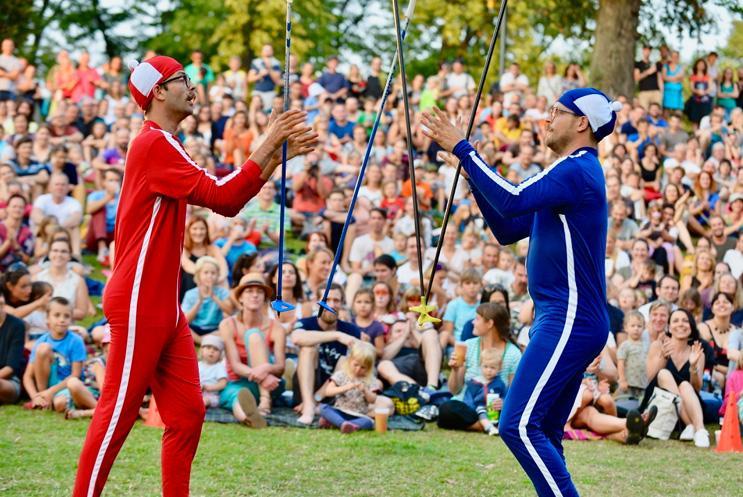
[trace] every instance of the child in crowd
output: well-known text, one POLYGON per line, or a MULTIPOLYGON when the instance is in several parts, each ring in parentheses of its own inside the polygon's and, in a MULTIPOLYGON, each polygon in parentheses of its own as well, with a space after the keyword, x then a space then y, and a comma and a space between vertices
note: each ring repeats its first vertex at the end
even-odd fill
POLYGON ((86 358, 86 350, 82 338, 69 330, 72 317, 72 307, 68 300, 62 297, 54 297, 50 301, 47 311, 49 332, 42 335, 36 342, 31 352, 29 362, 23 377, 23 385, 31 399, 25 406, 30 409, 42 408, 40 409, 52 408, 58 412, 65 412, 71 399, 78 405, 91 408, 95 405, 85 405, 88 392, 80 379, 84 362, 86 358))
POLYGON ((406 252, 406 246, 407 236, 403 233, 394 233, 393 239, 394 249, 390 254, 398 265, 402 263, 407 259, 406 252))
POLYGON ((86 417, 91 417, 94 413, 100 393, 103 387, 108 356, 111 338, 110 331, 110 327, 106 326, 102 337, 100 343, 102 354, 94 357, 86 361, 83 372, 83 382, 88 391, 91 396, 85 396, 84 406, 88 406, 92 405, 92 407, 86 407, 76 404, 66 411, 65 416, 68 419, 74 419, 86 417))
POLYGON ((383 198, 380 204, 381 208, 385 209, 387 212, 388 219, 397 219, 399 213, 404 209, 405 201, 403 197, 401 197, 398 190, 396 181, 388 180, 383 183, 382 188, 383 198))
POLYGON ((461 335, 464 325, 475 317, 476 311, 480 303, 480 296, 482 289, 482 277, 479 271, 475 269, 468 269, 462 272, 459 287, 459 296, 450 302, 446 308, 441 329, 440 338, 442 349, 446 349, 449 346, 453 346, 455 342, 461 341, 461 335))
POLYGON ((247 221, 243 218, 238 216, 231 219, 230 224, 230 230, 228 235, 217 239, 215 245, 219 247, 228 264, 231 271, 240 255, 253 253, 257 251, 256 247, 244 238, 252 231, 254 226, 249 227, 247 221))
POLYGON ((224 344, 220 337, 215 335, 206 335, 202 340, 200 350, 201 359, 198 364, 200 381, 205 407, 218 407, 220 392, 226 387, 228 377, 224 361, 222 359, 222 353, 224 349, 224 344))
POLYGON ((184 296, 182 306, 190 326, 195 343, 200 343, 203 336, 217 331, 219 324, 225 315, 230 315, 234 310, 234 304, 227 289, 218 285, 219 277, 219 265, 217 260, 209 256, 202 256, 197 261, 195 265, 194 280, 197 286, 187 291, 184 296))
POLYGON ((632 398, 642 399, 647 385, 646 367, 647 351, 642 341, 642 334, 645 327, 645 321, 641 313, 637 311, 632 311, 624 319, 624 332, 628 337, 619 347, 617 351, 619 383, 619 392, 629 394, 632 398))
POLYGON ((342 433, 350 433, 360 430, 371 430, 374 425, 368 414, 377 399, 377 394, 373 391, 378 389, 379 383, 374 374, 374 363, 376 356, 376 351, 371 344, 364 342, 356 342, 350 350, 338 371, 334 373, 325 388, 325 396, 330 397, 335 397, 334 405, 322 404, 320 411, 320 426, 324 428, 336 427, 340 429, 342 433))
POLYGON ((502 368, 502 357, 495 348, 482 350, 480 357, 480 367, 481 375, 471 379, 467 382, 464 394, 463 402, 476 411, 483 431, 489 435, 498 435, 497 419, 493 419, 492 407, 488 405, 488 397, 497 394, 501 399, 505 398, 507 387, 499 375, 502 368))
MULTIPOLYGON (((48 331, 47 318, 47 314, 45 308, 38 308, 27 315, 24 319, 27 326, 27 335, 26 348, 31 350, 36 340, 48 331)), ((53 288, 50 283, 42 281, 34 281, 31 286, 31 296, 30 301, 34 302, 40 298, 44 297, 51 299, 53 292, 53 288)))
POLYGON ((370 288, 362 288, 355 293, 352 304, 353 323, 359 328, 361 332, 367 335, 377 350, 378 355, 381 357, 385 344, 384 337, 384 327, 381 322, 375 319, 373 315, 374 303, 374 294, 370 288))

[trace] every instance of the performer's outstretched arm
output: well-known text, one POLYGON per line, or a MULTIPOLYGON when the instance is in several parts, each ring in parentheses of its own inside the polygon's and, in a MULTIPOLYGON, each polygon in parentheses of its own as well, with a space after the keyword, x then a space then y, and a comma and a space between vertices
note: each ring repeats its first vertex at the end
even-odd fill
POLYGON ((582 191, 582 175, 574 161, 567 159, 561 160, 539 173, 527 179, 518 185, 514 185, 494 171, 489 166, 479 155, 471 144, 465 140, 461 140, 454 148, 453 152, 461 162, 470 179, 477 187, 488 201, 501 216, 510 218, 516 216, 533 213, 540 209, 561 207, 574 203, 582 191))
POLYGON ((475 183, 470 180, 469 182, 472 193, 479 207, 485 221, 501 245, 509 245, 529 236, 530 234, 534 216, 533 213, 511 218, 507 218, 500 215, 489 202, 486 197, 479 189, 475 183))

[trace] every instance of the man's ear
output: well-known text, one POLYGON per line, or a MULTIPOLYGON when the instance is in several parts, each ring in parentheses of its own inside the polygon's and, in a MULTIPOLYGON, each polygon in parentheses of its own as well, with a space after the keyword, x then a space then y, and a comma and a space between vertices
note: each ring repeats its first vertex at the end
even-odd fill
POLYGON ((159 85, 155 85, 155 86, 152 90, 153 96, 153 100, 158 99, 156 100, 163 101, 166 99, 165 94, 166 90, 162 87, 159 85))
POLYGON ((577 130, 578 132, 582 132, 586 130, 590 132, 592 131, 590 127, 590 123, 587 117, 585 116, 580 116, 579 115, 580 119, 577 130))

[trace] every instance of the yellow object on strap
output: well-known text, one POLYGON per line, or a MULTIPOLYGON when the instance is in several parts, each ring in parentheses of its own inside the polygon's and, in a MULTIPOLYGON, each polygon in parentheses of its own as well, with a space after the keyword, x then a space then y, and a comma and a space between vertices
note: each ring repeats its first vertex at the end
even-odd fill
POLYGON ((432 305, 426 305, 426 298, 422 294, 420 305, 416 306, 410 307, 410 310, 419 314, 417 321, 418 326, 421 327, 427 323, 438 323, 442 321, 440 319, 430 315, 430 313, 436 310, 436 306, 432 305))

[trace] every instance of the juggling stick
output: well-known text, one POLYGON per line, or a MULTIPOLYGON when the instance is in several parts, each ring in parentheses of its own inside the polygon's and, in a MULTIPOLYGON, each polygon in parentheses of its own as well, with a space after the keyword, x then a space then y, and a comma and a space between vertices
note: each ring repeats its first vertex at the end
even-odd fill
MULTIPOLYGON (((295 307, 291 304, 282 300, 282 295, 283 279, 282 281, 285 244, 284 232, 286 201, 286 182, 288 143, 285 141, 282 146, 281 183, 281 193, 280 216, 278 269, 277 280, 277 294, 276 299, 271 303, 271 307, 279 314, 293 310, 295 307)), ((289 107, 289 85, 290 63, 291 33, 291 5, 293 0, 287 0, 286 17, 285 52, 285 64, 283 98, 283 109, 286 113, 289 107)))
MULTIPOLYGON (((491 40, 483 69, 481 75, 476 95, 470 116, 468 126, 466 132, 465 139, 469 140, 477 113, 477 111, 483 90, 494 50, 507 5, 507 0, 502 0, 495 28, 491 40)), ((455 194, 462 167, 461 161, 457 168, 448 200, 437 245, 432 267, 432 271, 426 293, 426 298, 430 298, 434 279, 445 235, 452 209, 455 194)))
MULTIPOLYGON (((320 307, 320 313, 326 310, 332 313, 337 313, 334 309, 327 304, 327 297, 336 271, 339 264, 348 227, 350 223, 358 195, 369 160, 378 128, 385 105, 391 89, 391 83, 394 77, 397 61, 396 56, 391 63, 388 72, 386 83, 378 111, 373 124, 363 160, 359 172, 345 222, 343 227, 334 259, 322 298, 318 303, 320 307)), ((415 0, 411 0, 406 11, 406 21, 401 37, 405 38, 415 6, 415 0)))

